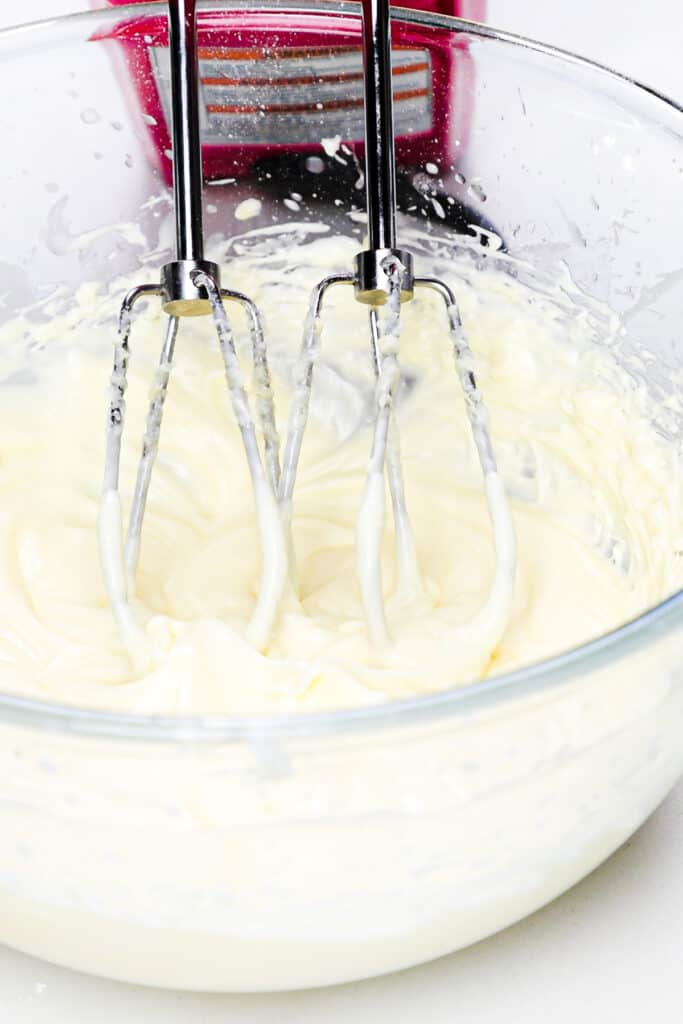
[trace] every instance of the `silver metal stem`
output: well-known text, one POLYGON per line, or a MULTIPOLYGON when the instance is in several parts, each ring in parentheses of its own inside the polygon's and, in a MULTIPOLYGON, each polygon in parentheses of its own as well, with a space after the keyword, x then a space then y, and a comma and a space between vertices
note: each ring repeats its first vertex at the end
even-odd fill
POLYGON ((127 531, 124 552, 124 556, 129 597, 133 594, 135 589, 135 577, 139 556, 142 526, 146 508, 148 494, 157 453, 163 414, 179 322, 178 317, 169 317, 152 397, 148 411, 141 458, 139 464, 127 531))
POLYGON ((393 89, 391 63, 391 34, 389 0, 363 0, 363 52, 365 103, 365 153, 369 249, 393 249, 396 245, 396 199, 393 112, 393 89))
POLYGON ((450 335, 456 371, 464 397, 467 416, 482 472, 490 522, 492 527, 495 558, 495 573, 487 599, 474 618, 456 629, 474 650, 478 646, 490 652, 495 651, 506 628, 510 617, 516 571, 516 538, 514 524, 504 484, 498 469, 491 438, 488 412, 477 383, 474 356, 464 331, 454 294, 445 282, 437 278, 415 278, 415 285, 435 291, 445 303, 450 329, 450 335))
MULTIPOLYGON (((421 584, 414 536, 407 509, 400 446, 400 437, 394 404, 395 397, 392 392, 388 429, 384 439, 384 450, 382 457, 386 466, 386 473, 391 497, 396 539, 397 573, 397 591, 401 594, 409 594, 414 595, 421 591, 421 584)), ((382 364, 378 311, 373 308, 369 314, 370 327, 375 375, 378 382, 381 374, 382 364)))
POLYGON ((280 466, 279 455, 280 443, 276 423, 275 408, 267 356, 267 351, 262 324, 258 308, 252 300, 243 293, 229 289, 220 289, 221 298, 243 305, 249 319, 252 348, 253 372, 257 407, 263 440, 266 466, 273 493, 278 494, 280 482, 280 466))
POLYGON ((196 15, 196 0, 169 0, 169 47, 171 90, 171 125, 173 168, 173 184, 176 232, 176 260, 166 264, 161 270, 161 285, 164 311, 171 316, 194 316, 211 314, 211 308, 206 291, 196 285, 192 276, 194 272, 201 271, 220 284, 218 265, 204 259, 202 199, 202 164, 199 122, 199 84, 196 15))
POLYGON ((496 461, 489 430, 488 415, 475 375, 474 357, 464 332, 454 293, 443 281, 437 278, 416 278, 415 285, 435 291, 442 299, 447 309, 456 370, 464 396, 472 433, 483 474, 497 473, 496 461))
POLYGON ((292 497, 309 408, 314 366, 319 346, 322 326, 320 320, 323 298, 328 288, 341 284, 353 284, 353 278, 347 274, 326 276, 316 287, 311 296, 300 357, 297 364, 293 398, 290 406, 287 437, 283 454, 282 473, 280 484, 280 501, 287 516, 292 497))
POLYGON ((198 270, 196 283, 205 288, 210 300, 233 411, 241 435, 253 489, 256 517, 261 544, 262 563, 259 593, 248 629, 248 637, 258 650, 263 651, 268 643, 278 614, 287 577, 287 544, 276 495, 263 466, 257 440, 255 426, 236 351, 233 335, 217 284, 210 276, 198 270))
POLYGON ((104 493, 118 490, 121 449, 121 440, 125 416, 125 395, 127 388, 127 374, 129 354, 129 339, 131 327, 131 314, 133 306, 140 298, 159 294, 159 288, 154 285, 141 285, 133 288, 124 297, 119 316, 118 338, 115 347, 114 362, 111 377, 106 439, 106 447, 103 489, 104 493))
POLYGON ((365 169, 369 247, 356 257, 355 294, 358 301, 375 306, 385 304, 389 291, 389 278, 386 271, 386 261, 399 260, 404 269, 400 299, 403 303, 413 297, 413 273, 411 253, 396 248, 396 185, 393 118, 393 86, 391 62, 391 30, 389 0, 362 0, 365 132, 365 169))
POLYGON ((196 29, 196 0, 169 0, 169 45, 171 88, 171 123, 177 260, 203 260, 202 179, 201 148, 199 126, 199 92, 196 29))

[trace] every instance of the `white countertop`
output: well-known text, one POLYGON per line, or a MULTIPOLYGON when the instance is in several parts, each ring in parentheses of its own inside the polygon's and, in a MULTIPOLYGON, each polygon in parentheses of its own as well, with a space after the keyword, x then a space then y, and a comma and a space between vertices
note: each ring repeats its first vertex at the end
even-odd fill
MULTIPOLYGON (((9 1024, 78 1024, 89 1021, 99 1024, 188 1024, 286 1022, 293 1024, 336 1024, 340 1022, 407 1024, 459 1021, 475 1024, 504 1021, 513 1024, 563 1024, 581 1019, 588 1024, 647 1024, 682 1020, 683 974, 680 945, 683 938, 683 782, 643 828, 603 866, 559 900, 514 927, 470 949, 425 966, 372 981, 319 991, 252 997, 205 996, 140 989, 78 975, 0 947, 0 1020, 9 1024)), ((488 0, 490 23, 593 57, 683 100, 683 10, 677 0, 655 0, 645 7, 634 0, 488 0)), ((0 25, 70 12, 87 6, 87 0, 25 0, 21 7, 0 3, 0 25)))

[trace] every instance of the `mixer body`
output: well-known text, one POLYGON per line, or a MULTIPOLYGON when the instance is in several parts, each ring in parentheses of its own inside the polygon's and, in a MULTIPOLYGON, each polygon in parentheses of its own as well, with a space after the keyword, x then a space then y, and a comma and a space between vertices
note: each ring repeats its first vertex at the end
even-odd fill
MULTIPOLYGON (((285 32, 278 13, 237 9, 228 18, 203 13, 198 28, 200 88, 200 122, 204 179, 208 181, 252 175, 260 166, 323 155, 338 173, 350 154, 336 153, 328 140, 351 144, 358 161, 363 161, 363 83, 358 20, 355 12, 347 18, 303 12, 295 28, 288 22, 285 32)), ((402 164, 422 165, 426 159, 442 166, 457 163, 467 142, 471 116, 471 81, 473 70, 466 40, 458 42, 429 28, 398 23, 393 28, 394 115, 398 158, 402 164)), ((116 42, 114 53, 122 85, 133 90, 133 102, 150 140, 150 155, 169 185, 173 179, 170 152, 170 89, 166 13, 122 20, 111 33, 116 42)), ((480 21, 485 19, 486 0, 403 0, 395 4, 480 21)), ((109 0, 110 6, 119 6, 122 0, 109 0)))

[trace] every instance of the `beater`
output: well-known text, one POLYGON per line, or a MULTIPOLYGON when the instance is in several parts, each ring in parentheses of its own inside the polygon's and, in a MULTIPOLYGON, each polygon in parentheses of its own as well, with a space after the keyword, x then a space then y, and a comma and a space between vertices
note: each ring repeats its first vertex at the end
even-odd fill
POLYGON ((125 644, 135 664, 142 668, 148 661, 144 634, 131 609, 144 512, 160 435, 163 412, 180 318, 211 314, 216 329, 234 414, 239 427, 253 487, 262 554, 260 590, 247 635, 256 648, 263 650, 271 633, 287 577, 287 550, 276 496, 280 482, 279 447, 265 343, 258 309, 245 294, 220 287, 219 266, 203 257, 202 178, 199 118, 198 67, 195 0, 169 0, 169 43, 171 82, 173 181, 176 235, 176 259, 162 266, 160 284, 141 284, 131 289, 123 299, 110 390, 103 489, 99 521, 99 544, 104 578, 111 605, 125 644), (168 320, 150 406, 124 546, 119 478, 132 308, 139 299, 158 296, 168 320), (257 407, 263 439, 264 459, 260 453, 256 431, 223 299, 242 304, 250 324, 257 407))
POLYGON ((490 439, 487 412, 475 378, 473 355, 464 333, 455 297, 449 286, 439 278, 414 276, 412 254, 396 246, 396 189, 391 62, 391 30, 389 0, 362 0, 365 113, 365 170, 367 197, 368 248, 356 255, 355 272, 327 275, 312 292, 284 449, 280 496, 285 524, 291 517, 291 502, 309 406, 315 363, 321 343, 323 298, 331 287, 353 284, 356 300, 369 306, 370 335, 376 378, 375 420, 366 482, 357 524, 357 570, 371 643, 377 648, 386 647, 391 639, 384 606, 380 556, 384 517, 384 473, 386 469, 395 526, 398 597, 424 599, 412 530, 406 504, 394 403, 400 375, 399 362, 400 304, 412 299, 416 287, 432 290, 444 301, 457 373, 484 481, 496 559, 495 575, 487 601, 474 618, 459 629, 458 636, 464 644, 496 647, 509 618, 516 564, 516 541, 511 515, 490 439))

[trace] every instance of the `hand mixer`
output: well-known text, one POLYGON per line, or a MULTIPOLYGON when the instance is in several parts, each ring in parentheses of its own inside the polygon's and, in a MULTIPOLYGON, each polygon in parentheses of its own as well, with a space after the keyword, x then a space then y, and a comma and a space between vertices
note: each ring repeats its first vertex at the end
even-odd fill
POLYGON ((389 0, 362 0, 365 113, 365 171, 367 195, 368 248, 357 255, 354 274, 333 274, 323 279, 312 293, 284 453, 280 495, 286 521, 289 517, 296 474, 308 413, 315 363, 321 342, 321 313, 325 294, 333 286, 353 284, 357 301, 369 305, 370 337, 377 381, 375 418, 369 466, 357 526, 357 570, 371 642, 377 648, 388 646, 390 635, 384 605, 380 555, 385 505, 384 474, 386 469, 394 516, 397 560, 397 592, 404 599, 424 597, 404 491, 398 429, 393 406, 400 377, 399 363, 400 303, 412 300, 416 286, 435 292, 445 304, 457 375, 463 392, 472 433, 483 475, 496 556, 496 570, 488 599, 475 618, 461 627, 463 642, 495 649, 508 621, 516 566, 516 545, 512 519, 490 439, 487 412, 475 378, 473 354, 466 339, 453 292, 446 283, 434 277, 414 277, 412 254, 396 246, 396 189, 391 62, 391 32, 389 0))
POLYGON ((180 318, 212 314, 234 413, 240 430, 254 492, 262 559, 260 590, 248 631, 249 640, 259 649, 264 648, 272 631, 287 576, 287 551, 276 496, 280 481, 279 448, 265 342, 258 309, 245 294, 220 287, 219 266, 203 257, 202 180, 199 122, 195 0, 169 0, 169 39, 171 82, 173 181, 176 234, 176 259, 162 266, 160 284, 142 284, 129 291, 122 302, 110 391, 103 490, 99 524, 100 553, 107 592, 121 635, 134 663, 142 666, 148 661, 144 634, 131 608, 144 514, 160 433, 163 412, 180 318), (139 299, 157 295, 168 320, 147 422, 124 547, 119 478, 132 308, 139 299), (264 461, 259 448, 255 425, 236 353, 234 340, 222 299, 242 304, 249 319, 258 410, 263 439, 264 461))
POLYGON ((323 300, 330 287, 352 283, 357 301, 368 305, 371 347, 377 381, 376 412, 368 472, 357 525, 357 568, 371 643, 381 649, 391 640, 384 605, 380 557, 384 518, 384 470, 392 499, 397 551, 397 589, 406 598, 423 595, 414 541, 406 503, 394 402, 399 378, 400 304, 412 300, 416 286, 435 292, 445 304, 456 367, 485 484, 496 557, 496 569, 489 597, 475 619, 461 627, 463 642, 495 647, 507 623, 515 571, 515 537, 510 513, 490 439, 487 413, 475 379, 473 355, 466 340, 453 291, 439 278, 414 277, 412 255, 397 246, 389 0, 363 0, 363 36, 367 204, 369 248, 357 255, 354 274, 334 274, 323 279, 313 291, 290 412, 282 475, 266 351, 258 310, 244 294, 220 288, 218 266, 203 258, 196 45, 194 0, 171 0, 169 17, 174 183, 177 259, 162 267, 160 284, 133 287, 123 301, 112 379, 100 532, 101 554, 110 601, 129 651, 141 659, 145 640, 129 604, 138 556, 142 523, 180 317, 213 313, 234 411, 241 433, 253 485, 262 549, 261 588, 249 630, 251 641, 263 649, 274 624, 287 577, 287 546, 293 493, 310 401, 314 365, 321 342, 323 300), (147 423, 125 545, 122 541, 122 516, 118 485, 132 306, 144 296, 159 296, 169 319, 147 423), (254 368, 265 463, 261 459, 255 428, 222 298, 241 303, 250 317, 254 368))

